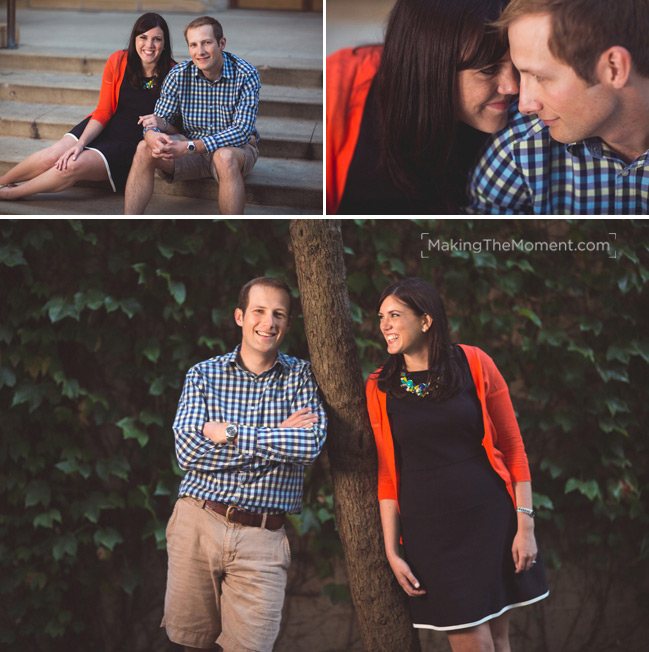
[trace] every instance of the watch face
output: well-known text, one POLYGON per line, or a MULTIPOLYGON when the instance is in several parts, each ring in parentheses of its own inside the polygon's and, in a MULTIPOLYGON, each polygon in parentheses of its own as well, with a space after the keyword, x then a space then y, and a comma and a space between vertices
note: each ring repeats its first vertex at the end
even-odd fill
POLYGON ((195 145, 190 140, 187 147, 190 152, 194 152, 195 150, 195 145))

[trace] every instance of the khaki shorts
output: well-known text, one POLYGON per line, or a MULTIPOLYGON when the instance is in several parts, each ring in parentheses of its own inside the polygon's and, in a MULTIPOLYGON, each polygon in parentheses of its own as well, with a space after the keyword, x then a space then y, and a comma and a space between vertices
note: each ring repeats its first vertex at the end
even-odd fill
MULTIPOLYGON (((158 175, 163 179, 169 183, 176 181, 180 181, 213 177, 218 182, 218 177, 215 168, 212 163, 212 159, 215 152, 204 152, 200 153, 188 154, 174 160, 174 171, 173 175, 168 174, 162 170, 158 169, 158 175)), ((258 158, 259 153, 255 137, 251 136, 248 143, 238 148, 244 154, 244 161, 242 171, 242 176, 245 177, 251 172, 258 158)))
POLYGON ((271 652, 279 631, 290 557, 290 550, 284 526, 275 531, 228 522, 225 517, 203 508, 204 501, 184 496, 177 501, 167 527, 168 573, 164 616, 161 626, 165 627, 170 640, 180 645, 198 648, 210 648, 216 643, 229 652, 271 652))

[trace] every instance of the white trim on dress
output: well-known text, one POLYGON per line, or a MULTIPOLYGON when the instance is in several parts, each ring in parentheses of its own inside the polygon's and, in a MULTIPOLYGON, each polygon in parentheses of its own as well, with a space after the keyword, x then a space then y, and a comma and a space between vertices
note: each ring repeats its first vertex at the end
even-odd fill
POLYGON ((460 625, 442 627, 426 624, 413 624, 413 628, 432 629, 438 631, 445 631, 463 629, 477 626, 500 616, 507 611, 515 608, 529 605, 548 597, 550 592, 548 590, 546 593, 531 600, 506 606, 497 613, 488 616, 478 621, 460 625))
MULTIPOLYGON (((116 192, 116 188, 114 183, 112 177, 109 165, 107 160, 102 152, 96 148, 84 146, 84 150, 89 150, 97 152, 102 158, 104 162, 109 180, 112 188, 113 192, 116 192)), ((64 135, 69 135, 73 137, 78 142, 79 139, 73 134, 69 132, 64 135)))

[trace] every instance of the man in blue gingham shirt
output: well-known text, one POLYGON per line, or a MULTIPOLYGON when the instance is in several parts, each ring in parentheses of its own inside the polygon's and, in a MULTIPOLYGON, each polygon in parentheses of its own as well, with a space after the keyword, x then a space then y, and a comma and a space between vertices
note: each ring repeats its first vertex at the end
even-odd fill
POLYGON ((255 127, 261 86, 259 74, 255 67, 237 56, 225 51, 226 40, 219 22, 209 17, 200 17, 190 22, 184 30, 191 58, 174 66, 165 79, 153 114, 140 117, 144 139, 136 153, 125 193, 125 214, 142 214, 150 200, 153 190, 153 175, 156 169, 168 182, 213 177, 219 182, 219 209, 222 214, 242 214, 245 203, 245 188, 243 179, 252 169, 258 157, 259 133, 255 127), (182 135, 178 127, 182 123, 182 135))
POLYGON ((578 142, 566 144, 555 141, 541 120, 519 113, 514 105, 507 127, 491 137, 469 179, 469 198, 471 202, 464 212, 472 214, 516 215, 521 214, 568 215, 589 214, 647 214, 649 210, 649 151, 628 165, 619 159, 600 138, 591 138, 578 142))
POLYGON ((649 0, 511 0, 497 24, 508 32, 512 61, 520 73, 520 96, 517 110, 514 106, 507 127, 489 138, 477 166, 469 178, 469 206, 465 211, 474 214, 647 214, 649 210, 649 51, 647 45, 647 26, 649 22, 649 0))
POLYGON ((188 648, 211 648, 216 642, 225 650, 251 650, 271 652, 279 627, 290 555, 284 525, 286 513, 301 512, 305 466, 313 463, 324 445, 327 421, 309 363, 279 352, 279 348, 290 326, 292 299, 289 287, 279 280, 265 277, 252 280, 242 288, 234 319, 242 329, 242 342, 234 351, 194 365, 187 374, 173 427, 179 467, 187 473, 180 484, 179 497, 167 529, 169 567, 163 624, 171 640, 188 648))

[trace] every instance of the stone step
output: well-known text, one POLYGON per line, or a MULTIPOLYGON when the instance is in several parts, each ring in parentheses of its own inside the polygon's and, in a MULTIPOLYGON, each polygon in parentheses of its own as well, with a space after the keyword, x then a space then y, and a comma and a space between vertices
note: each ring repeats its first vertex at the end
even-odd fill
MULTIPOLYGON (((8 136, 49 140, 57 140, 94 110, 93 106, 46 104, 0 100, 0 136, 8 136)), ((261 155, 276 158, 288 158, 314 160, 322 160, 323 142, 322 120, 312 120, 260 117, 257 121, 257 127, 262 137, 260 148, 261 155)))
MULTIPOLYGON (((40 48, 22 46, 17 50, 0 49, 0 69, 19 71, 41 71, 46 60, 48 72, 90 75, 101 77, 109 52, 101 56, 83 56, 65 49, 40 48)), ((322 58, 314 58, 302 57, 298 60, 294 58, 289 59, 280 57, 264 57, 257 63, 253 60, 249 61, 259 70, 262 85, 292 86, 305 88, 322 89, 323 81, 322 58)), ((176 59, 179 63, 189 57, 177 56, 176 59)))
MULTIPOLYGON (((96 106, 102 76, 96 75, 8 70, 2 69, 0 73, 0 100, 34 103, 43 103, 65 105, 96 106)), ((317 120, 322 119, 322 89, 267 85, 263 87, 260 92, 259 115, 267 117, 280 117, 317 120)))
MULTIPOLYGON (((9 202, 0 201, 0 215, 123 215, 124 196, 104 188, 75 187, 59 193, 37 195, 34 199, 9 202)), ((146 216, 159 215, 178 216, 219 215, 218 206, 215 201, 191 199, 180 196, 170 196, 154 194, 147 208, 146 216)), ((244 215, 322 215, 321 209, 300 209, 292 207, 266 206, 247 204, 244 210, 244 215)))
MULTIPOLYGON (((268 207, 285 207, 302 211, 316 211, 310 214, 322 214, 322 192, 323 170, 322 161, 313 161, 271 158, 263 156, 259 159, 254 169, 246 179, 246 203, 268 207)), ((193 214, 192 204, 194 200, 214 202, 214 212, 217 212, 218 185, 215 181, 207 179, 181 182, 170 184, 156 177, 154 191, 157 196, 179 198, 183 198, 187 214, 193 214)), ((8 137, 2 136, 0 140, 0 175, 4 173, 32 153, 50 145, 53 141, 8 137)), ((28 202, 36 204, 39 199, 30 199, 28 202)), ((107 187, 107 183, 97 186, 102 189, 107 187)), ((0 203, 0 211, 4 210, 0 203)), ((121 214, 122 207, 117 212, 121 214)))

